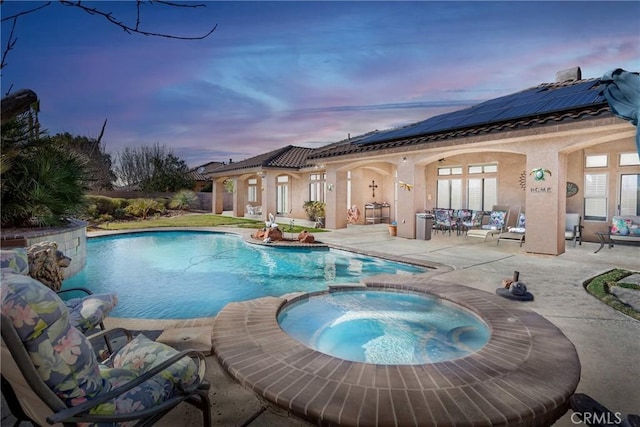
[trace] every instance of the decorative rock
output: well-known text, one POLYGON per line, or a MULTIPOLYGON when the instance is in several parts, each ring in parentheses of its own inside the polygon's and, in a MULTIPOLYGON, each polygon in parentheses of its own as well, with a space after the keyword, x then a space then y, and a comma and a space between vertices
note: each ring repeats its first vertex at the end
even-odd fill
POLYGON ((265 237, 266 229, 259 229, 261 230, 257 230, 253 235, 252 233, 251 237, 256 239, 263 240, 265 237))
POLYGON ((310 233, 306 230, 303 230, 298 236, 298 241, 301 243, 314 243, 315 241, 315 237, 310 233))
POLYGON ((264 239, 270 239, 270 241, 276 241, 283 240, 283 236, 282 231, 278 228, 270 228, 266 230, 264 237, 264 239))
POLYGON ((621 302, 631 307, 636 311, 640 313, 640 291, 632 289, 620 287, 621 286, 610 286, 610 293, 617 297, 621 302))

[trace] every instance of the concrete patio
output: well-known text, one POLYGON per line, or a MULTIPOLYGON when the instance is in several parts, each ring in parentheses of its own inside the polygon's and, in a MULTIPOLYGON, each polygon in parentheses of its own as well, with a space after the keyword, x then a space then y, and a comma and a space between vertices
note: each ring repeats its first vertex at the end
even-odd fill
MULTIPOLYGON (((584 291, 583 281, 614 268, 622 268, 640 271, 640 247, 618 245, 610 249, 606 247, 596 254, 599 244, 585 243, 574 248, 568 241, 565 254, 558 256, 529 254, 516 243, 503 242, 497 247, 495 238, 487 241, 440 233, 433 235, 430 241, 405 239, 390 236, 385 225, 369 225, 316 234, 317 240, 347 250, 422 263, 438 265, 437 280, 463 285, 493 294, 503 279, 511 278, 515 269, 520 272, 520 279, 536 297, 532 302, 509 302, 531 309, 558 327, 575 346, 582 366, 581 379, 576 392, 589 394, 613 411, 624 414, 640 412, 640 396, 637 391, 637 380, 640 376, 640 365, 636 357, 640 352, 640 322, 611 309, 584 291)), ((222 369, 215 356, 208 356, 208 376, 211 383, 212 418, 214 425, 229 426, 249 425, 256 426, 306 426, 310 424, 266 403, 252 392, 239 385, 222 369)), ((144 322, 110 318, 106 327, 123 326, 132 329, 162 329, 212 325, 214 319, 197 319, 190 321, 152 321, 144 322)), ((201 425, 200 414, 187 405, 181 405, 157 425, 166 426, 183 425, 194 426, 201 425)), ((1 427, 13 425, 14 420, 3 405, 1 427)), ((569 411, 554 425, 561 426, 574 426, 569 411)), ((254 230, 228 228, 223 229, 247 236, 254 230)))

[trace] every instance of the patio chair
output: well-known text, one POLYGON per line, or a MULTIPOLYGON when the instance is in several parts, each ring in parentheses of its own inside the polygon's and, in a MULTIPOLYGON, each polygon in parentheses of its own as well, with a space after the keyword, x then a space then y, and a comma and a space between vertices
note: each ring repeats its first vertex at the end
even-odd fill
POLYGON ((434 217, 434 225, 433 227, 435 231, 448 231, 450 236, 455 220, 452 216, 452 210, 446 209, 435 208, 433 211, 434 217))
POLYGON ((492 236, 500 233, 508 222, 510 207, 508 206, 504 206, 494 205, 490 214, 489 219, 486 224, 481 225, 481 227, 468 230, 466 234, 466 238, 473 237, 483 238, 486 242, 488 236, 492 236))
POLYGON ((132 339, 132 334, 123 329, 106 331, 87 337, 71 324, 68 309, 55 292, 29 276, 17 274, 5 274, 1 294, 2 314, 1 318, 2 356, 1 374, 15 394, 22 413, 30 421, 39 425, 53 424, 67 426, 83 423, 119 423, 136 420, 136 426, 150 426, 182 402, 191 403, 203 412, 203 426, 210 426, 211 420, 208 394, 209 384, 204 380, 205 362, 203 354, 192 351, 178 351, 164 344, 153 342, 142 334, 132 339), (103 362, 99 364, 91 341, 115 333, 125 334, 128 342, 103 362))
POLYGON ((565 220, 565 240, 572 240, 574 248, 576 246, 576 242, 579 241, 579 245, 583 244, 582 243, 582 219, 580 214, 574 213, 566 213, 565 220))
POLYGON ((514 227, 508 227, 506 231, 502 230, 498 236, 497 244, 498 246, 501 240, 510 241, 518 241, 520 248, 525 240, 526 215, 524 211, 521 210, 518 215, 518 218, 514 227))
MULTIPOLYGON (((116 293, 109 293, 93 294, 93 292, 86 288, 77 287, 56 291, 62 299, 69 310, 72 324, 86 334, 98 328, 104 331, 105 327, 103 321, 117 304, 118 300, 116 293)), ((29 275, 29 264, 26 248, 14 248, 10 249, 5 249, 0 251, 0 275, 11 274, 29 275)), ((106 340, 109 352, 111 352, 110 343, 106 340)))
POLYGON ((454 222, 452 225, 456 230, 456 234, 459 236, 461 232, 468 230, 467 224, 472 224, 474 219, 474 213, 472 210, 464 209, 460 209, 455 212, 454 218, 454 222))
POLYGON ((469 218, 466 217, 461 220, 459 224, 460 231, 466 234, 469 230, 474 229, 481 228, 485 214, 488 219, 490 215, 490 211, 475 210, 471 212, 471 217, 469 218))

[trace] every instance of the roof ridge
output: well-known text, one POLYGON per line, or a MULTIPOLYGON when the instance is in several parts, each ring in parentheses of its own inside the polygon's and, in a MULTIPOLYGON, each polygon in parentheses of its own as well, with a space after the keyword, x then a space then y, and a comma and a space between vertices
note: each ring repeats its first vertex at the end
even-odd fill
POLYGON ((285 151, 290 151, 288 150, 295 146, 290 144, 278 149, 264 154, 267 155, 272 153, 274 154, 266 158, 261 163, 262 166, 265 166, 272 162, 275 159, 283 155, 285 151))

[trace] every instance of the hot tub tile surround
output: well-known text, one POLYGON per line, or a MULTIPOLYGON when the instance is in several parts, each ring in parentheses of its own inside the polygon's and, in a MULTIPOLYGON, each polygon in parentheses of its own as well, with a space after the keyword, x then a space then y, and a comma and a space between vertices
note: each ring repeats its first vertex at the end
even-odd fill
MULTIPOLYGON (((367 283, 368 287, 425 292, 467 308, 479 315, 490 327, 491 337, 487 345, 474 354, 456 360, 424 365, 376 365, 343 360, 312 350, 287 335, 278 325, 277 313, 287 300, 271 297, 227 305, 219 314, 214 323, 213 342, 215 354, 227 371, 238 381, 269 401, 300 416, 323 425, 436 425, 549 425, 568 410, 568 400, 575 390, 580 378, 580 363, 573 344, 550 322, 518 303, 481 291, 434 279, 417 283, 367 283)), ((308 298, 307 294, 296 298, 308 298)))

